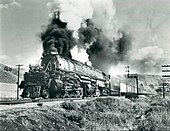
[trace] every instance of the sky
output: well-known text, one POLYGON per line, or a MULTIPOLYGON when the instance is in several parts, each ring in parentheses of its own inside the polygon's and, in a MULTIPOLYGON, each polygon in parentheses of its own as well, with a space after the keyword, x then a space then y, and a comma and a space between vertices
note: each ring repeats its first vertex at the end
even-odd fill
MULTIPOLYGON (((114 13, 112 13, 114 21, 113 23, 116 28, 122 28, 127 31, 132 35, 132 48, 130 52, 130 58, 129 62, 123 63, 123 65, 133 63, 137 67, 144 60, 146 67, 155 66, 159 63, 170 63, 170 58, 169 60, 170 52, 170 0, 113 0, 114 13)), ((42 44, 39 35, 42 30, 43 26, 48 24, 50 16, 49 5, 54 1, 56 2, 57 0, 0 0, 0 62, 15 67, 16 64, 23 64, 26 69, 29 64, 34 64, 38 62, 40 58, 43 51, 42 48, 42 44)), ((90 6, 84 5, 83 0, 79 0, 79 4, 84 12, 89 11, 86 7, 90 6)), ((101 2, 101 0, 93 0, 97 2, 101 2)), ((107 4, 103 4, 107 9, 107 4)), ((119 66, 122 66, 121 62, 119 66)))

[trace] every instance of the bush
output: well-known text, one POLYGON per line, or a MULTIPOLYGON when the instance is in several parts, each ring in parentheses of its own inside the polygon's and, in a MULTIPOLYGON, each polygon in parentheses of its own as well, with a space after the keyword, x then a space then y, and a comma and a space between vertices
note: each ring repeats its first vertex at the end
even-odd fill
POLYGON ((166 107, 170 109, 170 100, 168 99, 158 99, 160 100, 156 100, 152 102, 151 101, 151 106, 159 106, 166 107))
POLYGON ((82 126, 83 124, 83 114, 77 111, 68 111, 70 112, 66 112, 66 113, 62 115, 69 120, 73 121, 71 122, 76 122, 76 123, 80 125, 78 126, 82 126))
POLYGON ((78 104, 74 102, 63 102, 61 105, 64 109, 69 110, 77 110, 78 108, 78 104))
POLYGON ((138 97, 138 95, 134 93, 127 93, 126 95, 125 93, 125 98, 132 99, 134 98, 135 99, 139 98, 138 97))

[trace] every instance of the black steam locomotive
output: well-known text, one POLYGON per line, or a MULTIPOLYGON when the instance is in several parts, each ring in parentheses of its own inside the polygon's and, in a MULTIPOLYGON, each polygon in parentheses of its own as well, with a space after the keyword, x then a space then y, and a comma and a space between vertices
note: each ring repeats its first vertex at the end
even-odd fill
POLYGON ((87 65, 72 59, 68 59, 61 56, 56 53, 58 52, 48 52, 50 53, 43 54, 41 65, 34 66, 30 66, 29 72, 24 73, 24 81, 21 82, 20 87, 21 88, 23 88, 22 98, 34 98, 41 97, 45 98, 66 97, 73 97, 92 96, 109 95, 110 89, 110 75, 107 74, 90 66, 87 65))

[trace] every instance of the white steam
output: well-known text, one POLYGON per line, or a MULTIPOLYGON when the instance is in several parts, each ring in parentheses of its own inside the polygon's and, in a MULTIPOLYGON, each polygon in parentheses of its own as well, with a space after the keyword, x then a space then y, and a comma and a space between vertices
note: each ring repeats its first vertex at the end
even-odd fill
POLYGON ((82 48, 78 48, 76 45, 71 51, 72 57, 74 59, 84 63, 88 61, 89 61, 88 56, 86 52, 87 51, 82 48))

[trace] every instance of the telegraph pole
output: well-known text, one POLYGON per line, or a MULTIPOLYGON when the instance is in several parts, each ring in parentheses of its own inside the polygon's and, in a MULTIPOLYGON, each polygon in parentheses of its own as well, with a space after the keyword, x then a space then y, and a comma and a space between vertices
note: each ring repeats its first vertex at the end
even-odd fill
POLYGON ((165 98, 165 89, 164 86, 165 88, 164 84, 165 84, 163 81, 163 98, 165 98))
POLYGON ((138 82, 138 74, 130 74, 130 70, 129 69, 131 67, 128 66, 124 67, 128 69, 127 72, 128 72, 127 77, 128 78, 135 78, 136 82, 137 91, 137 95, 139 95, 139 91, 138 82))
POLYGON ((18 75, 17 79, 18 77, 17 82, 17 101, 19 98, 19 84, 20 72, 20 67, 24 65, 19 64, 15 66, 19 67, 18 68, 17 71, 18 69, 18 75))

